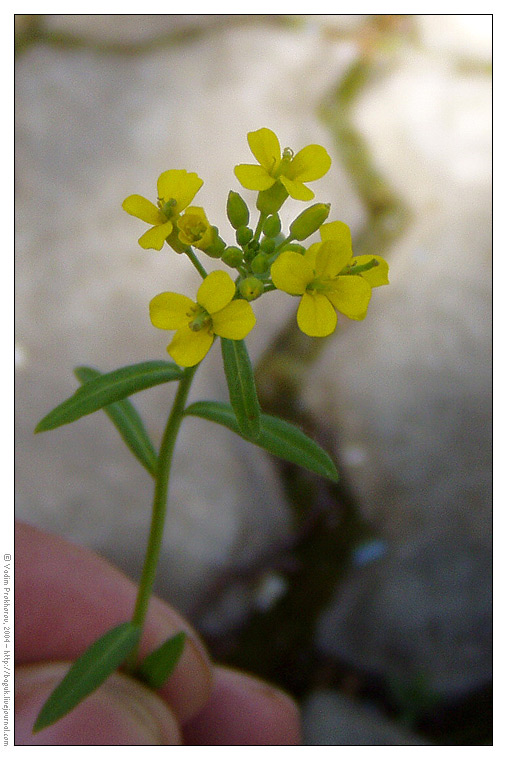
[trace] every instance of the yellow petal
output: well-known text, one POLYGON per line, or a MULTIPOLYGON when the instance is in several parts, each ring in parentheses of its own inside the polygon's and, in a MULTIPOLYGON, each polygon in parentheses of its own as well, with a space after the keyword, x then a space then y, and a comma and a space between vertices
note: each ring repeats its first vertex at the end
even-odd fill
POLYGON ((248 143, 253 154, 259 163, 268 173, 272 173, 278 166, 281 160, 281 152, 278 138, 272 130, 266 128, 262 128, 258 130, 248 133, 247 137, 248 143))
MULTIPOLYGON (((183 219, 187 215, 195 216, 199 218, 199 220, 206 224, 209 224, 205 213, 203 207, 189 206, 186 209, 183 219)), ((179 227, 179 223, 180 219, 178 222, 179 227)))
POLYGON ((248 302, 242 299, 237 299, 229 303, 225 308, 218 312, 213 314, 213 331, 221 337, 236 340, 242 340, 252 329, 255 325, 256 321, 255 315, 251 306, 248 302))
POLYGON ((389 270, 388 264, 382 257, 378 256, 362 255, 353 258, 352 262, 356 264, 361 265, 368 263, 373 258, 378 261, 378 266, 360 273, 360 276, 364 278, 372 287, 376 287, 389 284, 388 274, 389 270))
POLYGON ((308 285, 314 278, 314 273, 311 265, 304 256, 294 251, 285 251, 276 259, 271 268, 271 278, 276 288, 292 295, 300 295, 304 293, 308 285))
POLYGON ((290 179, 296 179, 302 182, 314 181, 325 175, 331 166, 331 159, 325 149, 319 145, 312 144, 304 148, 295 155, 288 168, 285 174, 290 179))
POLYGON ((352 247, 352 241, 350 229, 346 224, 340 221, 323 224, 320 228, 320 232, 323 243, 327 243, 332 242, 339 257, 341 264, 339 271, 351 263, 353 254, 352 247))
POLYGON ((290 179, 282 175, 279 179, 284 186, 291 197, 298 200, 305 201, 311 200, 315 197, 313 192, 300 181, 290 179))
POLYGON ((308 248, 304 254, 304 257, 308 262, 315 272, 316 261, 316 257, 319 250, 323 243, 314 243, 308 248))
POLYGON ((150 302, 150 318, 153 325, 158 328, 171 330, 178 329, 189 322, 192 317, 192 311, 197 309, 196 304, 189 298, 181 294, 170 292, 164 292, 154 297, 150 302))
POLYGON ((147 199, 139 195, 132 195, 123 200, 122 208, 128 213, 151 225, 157 225, 165 222, 165 217, 156 206, 147 199))
POLYGON ((247 189, 252 190, 260 191, 268 189, 274 184, 276 180, 272 178, 262 166, 245 164, 241 164, 234 167, 234 172, 241 185, 247 189))
POLYGON ((150 249, 161 250, 164 244, 166 237, 171 233, 173 226, 172 222, 167 222, 164 224, 155 226, 150 229, 140 237, 138 241, 141 247, 145 249, 150 249))
POLYGON ((209 350, 213 342, 213 335, 208 329, 204 328, 195 332, 191 330, 187 325, 177 331, 173 339, 167 348, 168 352, 177 364, 181 366, 188 367, 194 366, 200 362, 205 356, 209 350))
POLYGON ((178 214, 190 204, 196 194, 203 184, 203 180, 195 173, 190 173, 184 170, 168 170, 160 175, 157 182, 158 197, 167 203, 170 199, 174 199, 178 202, 173 208, 173 213, 178 214))
POLYGON ((369 283, 360 276, 351 276, 338 277, 331 291, 326 292, 326 295, 336 309, 351 319, 358 320, 362 320, 366 315, 368 306, 371 296, 371 287, 369 283))
POLYGON ((230 276, 225 272, 221 270, 215 270, 206 277, 201 284, 197 293, 197 302, 211 315, 221 310, 230 303, 236 291, 236 287, 230 276))
POLYGON ((330 240, 322 243, 316 255, 315 264, 315 271, 317 275, 326 278, 333 278, 337 277, 339 273, 350 261, 350 257, 349 252, 344 249, 339 243, 333 240, 330 240))
POLYGON ((299 328, 306 334, 313 337, 324 337, 332 333, 336 327, 337 319, 336 313, 331 303, 323 294, 317 293, 305 293, 302 298, 297 313, 297 320, 299 328))
POLYGON ((193 246, 200 250, 205 251, 213 244, 214 240, 214 232, 210 226, 203 235, 201 239, 197 241, 194 241, 193 246))
POLYGON ((342 243, 343 246, 349 248, 352 256, 352 241, 350 228, 344 222, 338 221, 331 222, 321 225, 320 232, 322 241, 333 240, 342 243))

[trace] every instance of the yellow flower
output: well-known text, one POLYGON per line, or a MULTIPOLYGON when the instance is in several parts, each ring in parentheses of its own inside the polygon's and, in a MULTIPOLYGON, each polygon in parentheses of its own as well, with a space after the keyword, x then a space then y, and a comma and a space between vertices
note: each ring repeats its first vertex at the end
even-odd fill
POLYGON ((351 249, 336 240, 327 240, 310 247, 305 255, 292 251, 283 251, 271 267, 271 275, 274 285, 279 289, 292 295, 302 295, 297 314, 297 321, 300 328, 305 334, 315 337, 323 337, 333 333, 337 323, 336 309, 351 319, 364 320, 371 295, 371 284, 360 275, 344 274, 351 260, 351 249))
POLYGON ((141 195, 132 195, 126 198, 122 205, 123 209, 130 214, 153 226, 139 238, 139 244, 145 249, 161 250, 166 239, 173 231, 174 223, 180 214, 191 202, 203 183, 196 173, 190 173, 184 170, 168 170, 160 175, 157 182, 158 197, 156 206, 141 195))
MULTIPOLYGON (((354 257, 352 254, 352 243, 350 229, 346 224, 340 221, 337 221, 321 225, 320 230, 321 239, 323 242, 333 240, 350 253, 350 260, 348 263, 350 273, 355 274, 354 269, 362 268, 357 273, 366 280, 372 287, 376 287, 389 284, 388 274, 389 270, 387 262, 380 256, 363 255, 354 257), (364 269, 373 259, 377 262, 373 268, 364 269)), ((321 244, 315 244, 308 249, 307 255, 311 250, 314 255, 321 244)))
POLYGON ((204 210, 199 207, 189 207, 186 210, 183 216, 178 219, 177 224, 179 231, 178 236, 180 241, 186 245, 195 247, 204 251, 213 243, 214 235, 213 230, 206 217, 204 210))
POLYGON ((282 155, 279 141, 275 133, 265 127, 256 131, 248 133, 247 139, 251 150, 260 165, 241 164, 235 167, 234 171, 237 178, 244 187, 251 190, 262 191, 269 189, 278 181, 283 185, 290 196, 299 200, 308 201, 314 198, 314 194, 304 183, 316 180, 325 175, 330 168, 331 160, 325 149, 321 146, 312 144, 304 148, 295 155, 290 148, 285 148, 282 155))
POLYGON ((168 330, 177 330, 167 350, 177 364, 187 367, 194 366, 202 360, 212 345, 215 335, 234 340, 242 340, 255 325, 256 319, 250 304, 242 299, 233 299, 237 289, 230 276, 222 270, 216 270, 207 276, 198 289, 196 302, 183 295, 170 292, 161 293, 150 301, 150 320, 155 327, 168 330))

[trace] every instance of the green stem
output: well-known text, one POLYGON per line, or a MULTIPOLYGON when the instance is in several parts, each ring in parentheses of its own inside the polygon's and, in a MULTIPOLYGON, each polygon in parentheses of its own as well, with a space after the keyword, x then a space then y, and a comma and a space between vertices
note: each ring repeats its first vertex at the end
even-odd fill
POLYGON ((189 247, 185 251, 190 260, 199 273, 203 279, 207 277, 207 273, 208 274, 204 268, 191 248, 189 247))
POLYGON ((256 229, 254 234, 253 241, 258 242, 259 240, 263 225, 267 218, 268 214, 264 212, 260 212, 260 214, 256 229))
MULTIPOLYGON (((178 390, 169 416, 160 447, 155 485, 152 516, 146 556, 138 591, 136 603, 132 619, 132 623, 141 628, 143 627, 152 591, 163 538, 171 464, 177 435, 184 415, 185 406, 192 380, 198 365, 186 369, 182 378, 179 382, 178 390)), ((137 650, 133 651, 127 661, 127 669, 131 670, 135 668, 137 657, 137 650)))
POLYGON ((362 272, 370 270, 375 267, 379 266, 378 259, 373 258, 369 262, 361 265, 353 264, 344 270, 343 274, 355 275, 362 272))
POLYGON ((283 246, 290 243, 294 241, 294 238, 289 235, 285 238, 279 242, 272 254, 271 253, 270 260, 271 262, 275 260, 278 254, 283 246))

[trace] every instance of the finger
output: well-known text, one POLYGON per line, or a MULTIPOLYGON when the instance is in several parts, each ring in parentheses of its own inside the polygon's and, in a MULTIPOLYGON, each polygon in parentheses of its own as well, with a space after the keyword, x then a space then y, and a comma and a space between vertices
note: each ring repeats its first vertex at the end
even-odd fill
MULTIPOLYGON (((19 664, 57 660, 73 660, 108 629, 131 618, 136 596, 136 586, 118 570, 89 550, 19 522, 16 526, 16 657, 19 664)), ((155 598, 151 602, 145 630, 140 647, 141 657, 147 654, 177 632, 184 630, 187 634, 184 652, 169 682, 159 691, 168 702, 179 720, 184 721, 196 714, 208 699, 211 687, 212 672, 204 647, 190 625, 165 603, 155 598)))
POLYGON ((292 746, 301 744, 301 732, 298 708, 292 699, 279 690, 258 679, 233 670, 216 667, 215 672, 214 687, 209 701, 202 711, 183 727, 184 744, 197 746, 272 745, 292 746))
POLYGON ((59 722, 35 734, 31 733, 33 724, 43 703, 67 671, 70 663, 48 663, 41 665, 22 666, 16 669, 16 745, 52 745, 57 746, 80 745, 110 745, 125 746, 148 745, 181 745, 181 740, 177 721, 165 703, 154 693, 129 677, 118 673, 114 674, 98 689, 59 722))

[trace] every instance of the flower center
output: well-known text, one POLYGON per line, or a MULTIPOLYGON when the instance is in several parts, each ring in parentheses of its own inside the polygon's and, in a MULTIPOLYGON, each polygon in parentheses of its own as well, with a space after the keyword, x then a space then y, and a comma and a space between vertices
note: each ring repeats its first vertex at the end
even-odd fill
POLYGON ((169 219, 174 215, 174 208, 177 204, 177 199, 172 198, 165 202, 163 198, 157 198, 157 204, 159 208, 166 218, 169 219))
POLYGON ((336 278, 322 278, 317 276, 306 286, 306 292, 310 294, 315 293, 325 293, 331 290, 336 282, 336 278))
POLYGON ((186 315, 191 318, 188 324, 189 327, 192 331, 197 332, 206 327, 211 326, 212 322, 211 317, 207 311, 202 308, 204 307, 198 306, 192 308, 186 315))
POLYGON ((190 238, 194 241, 198 241, 202 238, 206 231, 206 226, 201 222, 197 222, 192 225, 188 225, 185 230, 185 232, 189 238, 190 238))
POLYGON ((294 151, 290 148, 286 147, 288 148, 284 148, 281 161, 276 170, 272 175, 276 179, 285 174, 288 167, 291 162, 294 155, 294 151))

